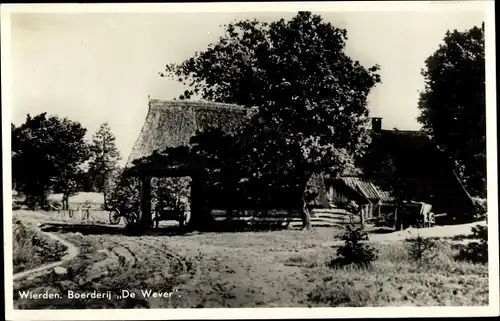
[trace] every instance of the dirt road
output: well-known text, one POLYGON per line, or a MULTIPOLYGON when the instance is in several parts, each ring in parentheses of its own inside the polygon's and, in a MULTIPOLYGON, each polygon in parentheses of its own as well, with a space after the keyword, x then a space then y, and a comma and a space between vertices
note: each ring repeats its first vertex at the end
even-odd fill
POLYGON ((335 255, 333 249, 322 247, 323 243, 333 241, 340 232, 327 228, 317 228, 310 231, 291 230, 267 232, 210 233, 179 235, 163 235, 129 236, 99 231, 96 235, 88 230, 81 232, 54 232, 60 237, 78 246, 81 252, 73 259, 61 265, 68 270, 68 274, 63 276, 47 274, 32 280, 23 279, 15 282, 14 289, 15 306, 22 309, 73 308, 139 308, 249 307, 329 306, 440 305, 484 304, 487 299, 487 266, 483 267, 472 264, 457 264, 445 253, 423 270, 416 270, 414 264, 408 260, 406 251, 403 247, 381 246, 378 260, 370 272, 360 269, 336 270, 326 266, 335 255), (72 300, 65 295, 69 291, 112 291, 113 300, 102 299, 72 300), (19 298, 19 291, 29 291, 42 293, 46 291, 62 293, 62 298, 58 300, 28 300, 19 298), (167 298, 147 296, 147 291, 172 294, 167 298), (136 294, 135 298, 130 297, 118 299, 124 290, 136 294))

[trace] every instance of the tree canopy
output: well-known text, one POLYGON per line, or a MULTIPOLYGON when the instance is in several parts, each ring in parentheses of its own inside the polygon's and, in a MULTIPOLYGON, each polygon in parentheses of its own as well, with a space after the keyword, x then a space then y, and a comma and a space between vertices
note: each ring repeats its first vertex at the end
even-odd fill
POLYGON ((77 122, 55 116, 47 116, 45 112, 34 117, 27 115, 26 121, 18 127, 11 125, 12 135, 12 167, 13 177, 18 188, 35 203, 44 207, 46 194, 51 191, 60 192, 68 196, 78 191, 78 178, 82 171, 81 165, 89 158, 88 146, 84 140, 86 130, 77 122))
POLYGON ((362 152, 369 140, 365 126, 368 119, 367 98, 370 91, 380 80, 377 65, 366 69, 357 61, 353 61, 344 51, 347 39, 347 32, 324 21, 320 16, 305 12, 300 12, 288 22, 283 19, 270 23, 248 20, 233 22, 225 25, 225 35, 205 50, 179 64, 168 64, 162 76, 178 80, 189 87, 179 99, 189 99, 196 94, 207 100, 237 104, 249 107, 258 107, 258 113, 238 137, 236 145, 242 156, 238 168, 245 169, 246 175, 258 180, 260 185, 279 184, 279 176, 287 183, 285 178, 295 177, 293 184, 304 185, 310 173, 325 171, 334 176, 353 166, 353 159, 362 152))
POLYGON ((309 179, 314 173, 324 173, 334 176, 354 169, 355 158, 362 155, 369 141, 367 125, 369 113, 366 106, 368 93, 380 80, 377 65, 366 68, 345 53, 347 31, 336 27, 310 12, 300 12, 288 22, 283 19, 269 23, 252 20, 235 21, 225 25, 225 35, 206 49, 179 64, 168 64, 161 76, 177 80, 187 86, 187 90, 178 98, 187 100, 196 95, 206 100, 236 104, 248 107, 257 107, 258 111, 238 135, 222 138, 221 133, 207 134, 196 142, 194 150, 206 160, 209 168, 225 182, 219 186, 228 186, 228 190, 249 190, 260 202, 269 203, 270 198, 286 198, 290 200, 300 200, 309 179), (214 136, 221 143, 214 149, 214 136), (219 152, 221 157, 208 156, 219 152), (203 148, 211 153, 202 153, 203 148))
POLYGON ((115 185, 118 163, 121 157, 115 143, 115 137, 112 133, 108 123, 102 123, 92 138, 92 142, 90 146, 91 155, 89 164, 89 174, 91 175, 94 186, 97 192, 105 193, 104 194, 105 203, 115 185))
POLYGON ((419 105, 420 113, 418 120, 423 125, 423 129, 429 133, 434 141, 450 160, 455 161, 455 168, 458 174, 472 194, 485 196, 486 190, 486 154, 485 77, 484 22, 482 26, 478 26, 462 32, 456 30, 447 32, 442 43, 437 50, 425 62, 426 68, 421 71, 426 83, 424 91, 420 95, 419 105))

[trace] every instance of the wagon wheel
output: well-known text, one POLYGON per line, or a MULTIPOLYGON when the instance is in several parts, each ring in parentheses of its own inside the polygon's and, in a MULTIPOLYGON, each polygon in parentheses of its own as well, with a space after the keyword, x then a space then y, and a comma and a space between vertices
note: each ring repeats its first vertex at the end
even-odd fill
POLYGON ((113 209, 113 210, 109 212, 109 220, 112 225, 116 225, 119 224, 120 220, 120 214, 119 210, 115 209, 113 209))
POLYGON ((432 212, 431 211, 428 215, 428 219, 429 227, 431 227, 435 226, 435 214, 432 212))
POLYGON ((133 211, 126 213, 124 216, 124 220, 126 225, 134 225, 138 223, 138 215, 134 212, 133 211))
POLYGON ((187 212, 184 208, 180 213, 179 218, 179 226, 181 229, 186 227, 187 221, 187 212))

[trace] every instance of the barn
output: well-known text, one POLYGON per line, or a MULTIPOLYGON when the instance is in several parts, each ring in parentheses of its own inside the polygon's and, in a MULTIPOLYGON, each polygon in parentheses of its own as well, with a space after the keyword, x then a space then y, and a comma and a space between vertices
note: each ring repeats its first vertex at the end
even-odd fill
MULTIPOLYGON (((229 104, 211 102, 150 100, 148 112, 142 129, 134 145, 123 174, 140 178, 140 201, 141 213, 151 213, 151 178, 156 177, 191 177, 191 226, 202 226, 206 224, 207 200, 208 199, 205 172, 190 155, 188 151, 193 137, 210 129, 219 129, 228 134, 234 134, 255 115, 256 109, 229 104), (175 155, 171 154, 175 148, 175 155), (168 148, 170 153, 165 153, 168 148)), ((316 201, 317 206, 328 206, 324 181, 321 175, 314 175, 308 184, 318 186, 321 191, 316 201)), ((150 226, 151 215, 141 215, 141 225, 150 226)), ((301 208, 288 208, 284 205, 285 209, 292 211, 301 208)), ((293 204, 288 196, 288 203, 293 204)))
POLYGON ((332 206, 340 206, 354 200, 360 206, 364 218, 368 220, 379 217, 387 214, 394 213, 395 209, 395 198, 388 192, 383 190, 371 181, 357 176, 347 176, 329 180, 325 182, 328 187, 327 193, 329 201, 332 206))
POLYGON ((432 142, 430 138, 422 131, 392 130, 382 130, 382 118, 372 118, 371 141, 367 154, 361 159, 360 164, 363 174, 356 177, 344 177, 326 182, 330 200, 334 203, 344 203, 351 200, 361 203, 368 218, 375 217, 381 213, 395 213, 396 198, 400 201, 416 201, 430 204, 434 213, 446 213, 446 217, 452 222, 468 221, 472 216, 474 205, 471 198, 453 169, 451 162, 445 158, 432 142))

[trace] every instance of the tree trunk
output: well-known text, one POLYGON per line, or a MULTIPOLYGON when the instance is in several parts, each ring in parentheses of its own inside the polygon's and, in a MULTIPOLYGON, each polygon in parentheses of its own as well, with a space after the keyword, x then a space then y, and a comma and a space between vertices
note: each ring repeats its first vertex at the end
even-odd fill
POLYGON ((63 195, 62 204, 62 210, 65 211, 69 209, 69 196, 66 194, 63 195))
POLYGON ((302 201, 303 206, 302 207, 301 215, 303 226, 302 224, 302 229, 305 229, 310 230, 312 226, 311 225, 311 220, 309 207, 308 202, 305 197, 306 196, 303 196, 302 201))
POLYGON ((211 229, 213 221, 210 209, 207 208, 206 199, 206 178, 202 173, 192 174, 191 191, 191 217, 188 223, 188 229, 192 231, 196 230, 201 231, 211 229))
POLYGON ((46 188, 42 187, 40 193, 39 205, 41 209, 44 209, 45 205, 45 189, 46 188))
POLYGON ((107 196, 105 191, 105 189, 103 193, 104 201, 104 205, 103 203, 104 209, 106 212, 108 209, 106 197, 107 199, 107 196))

